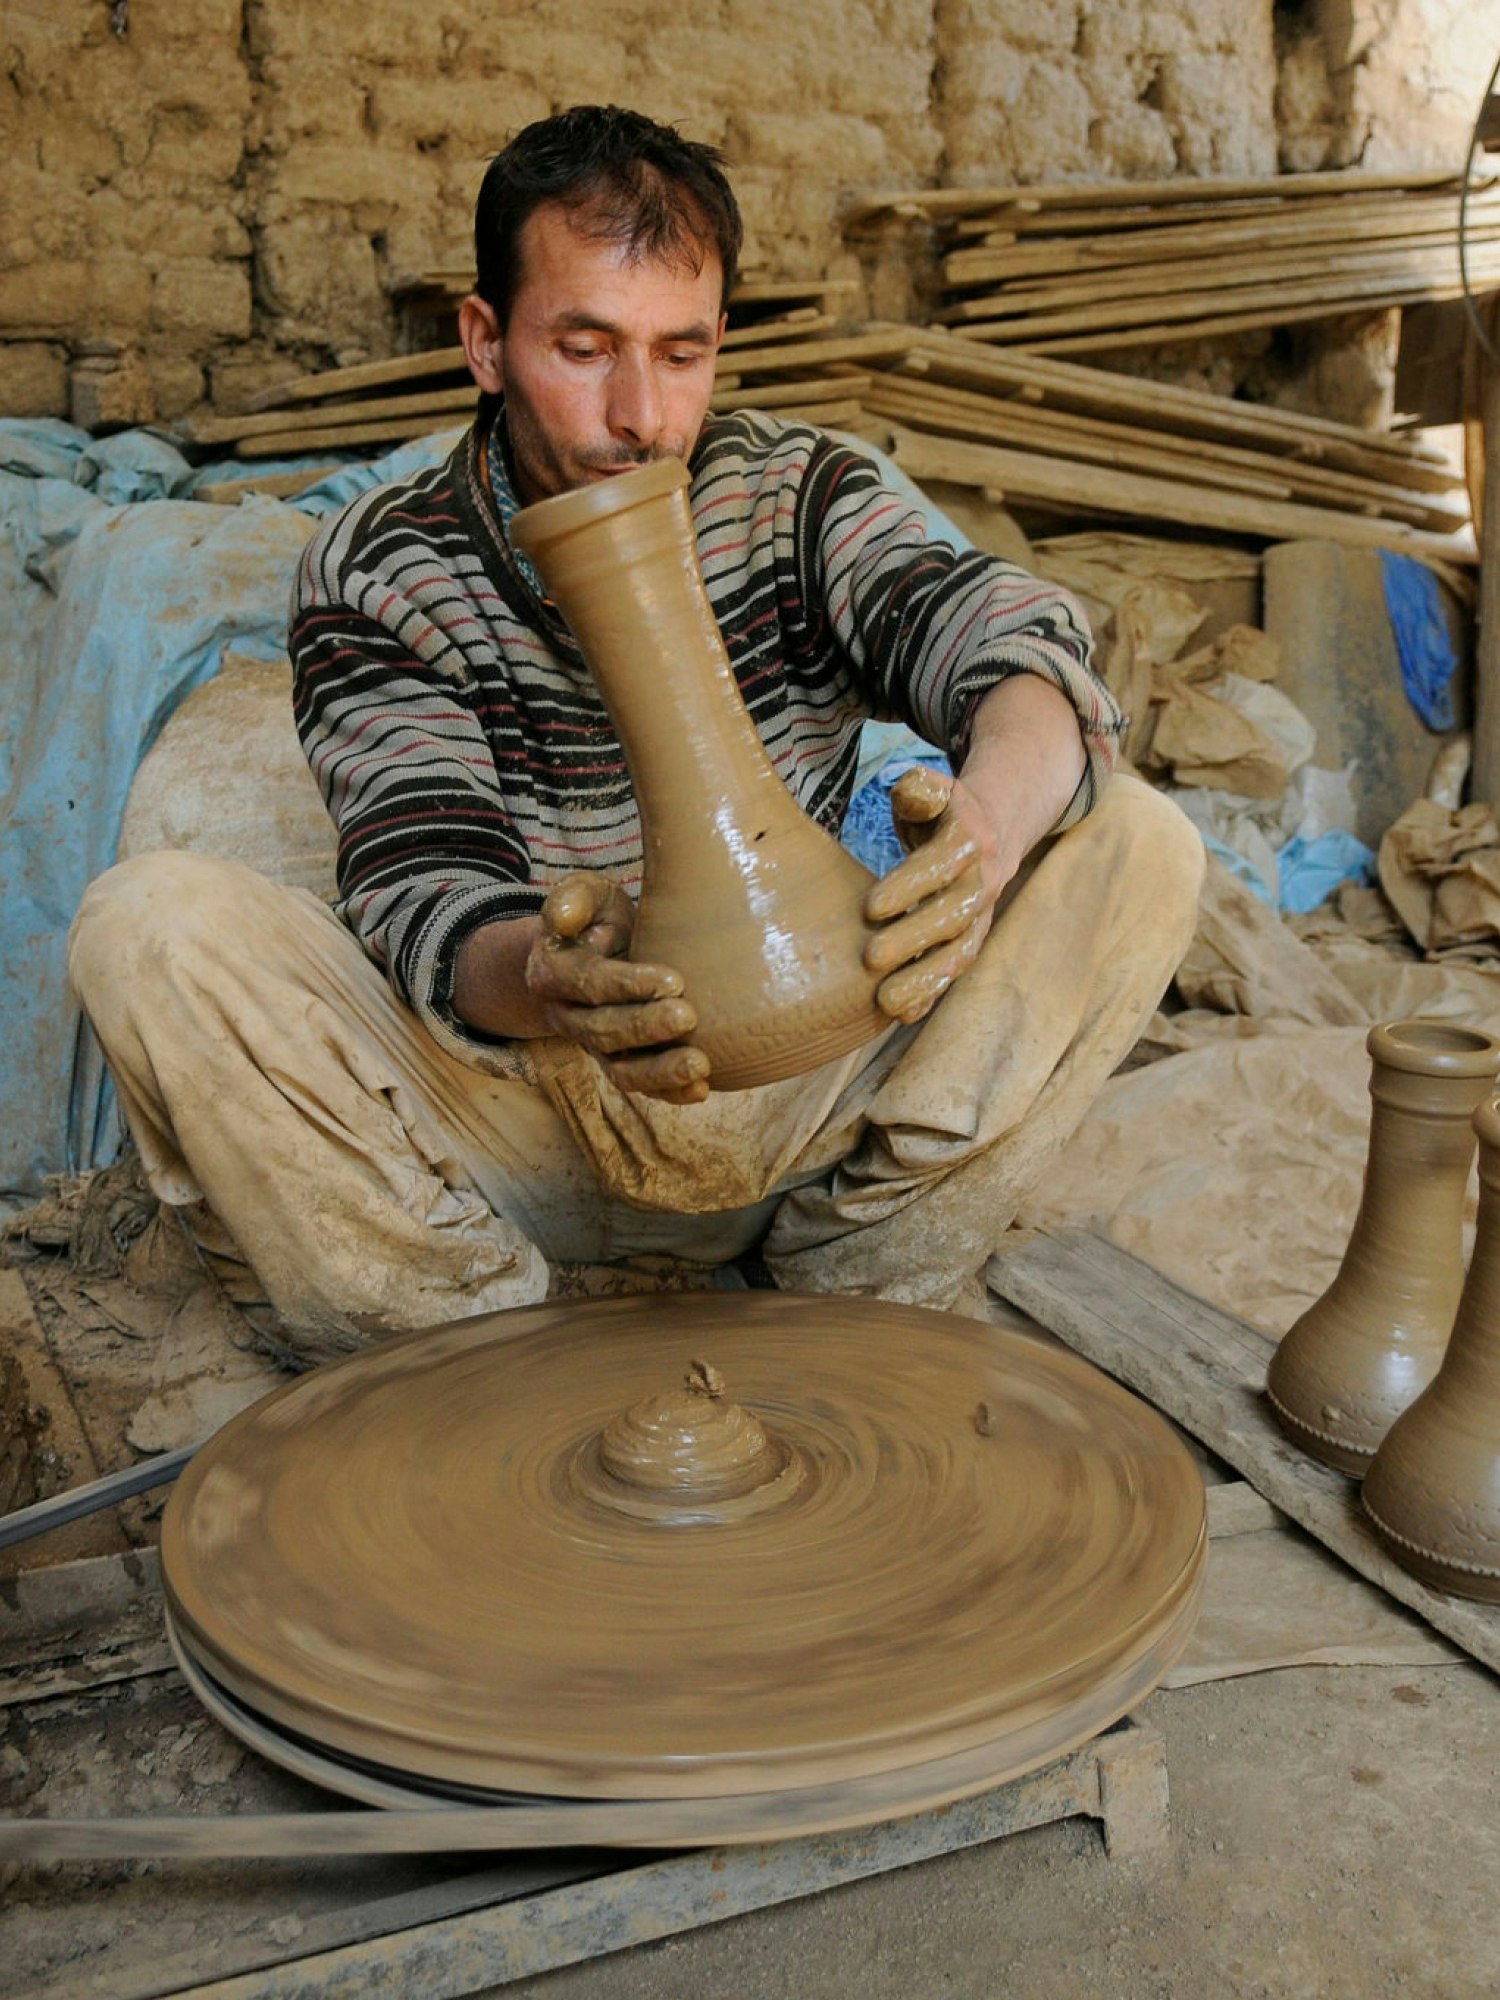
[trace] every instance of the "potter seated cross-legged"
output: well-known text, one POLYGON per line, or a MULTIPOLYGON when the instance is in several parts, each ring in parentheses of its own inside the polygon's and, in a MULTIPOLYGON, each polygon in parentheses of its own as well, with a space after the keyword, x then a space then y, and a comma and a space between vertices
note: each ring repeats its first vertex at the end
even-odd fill
POLYGON ((337 907, 226 862, 180 852, 137 856, 91 886, 74 929, 72 976, 109 1060, 146 1173, 161 1201, 178 1207, 235 1296, 269 1301, 268 1336, 295 1359, 317 1359, 386 1332, 539 1301, 555 1265, 672 1257, 711 1271, 755 1251, 777 1285, 949 1307, 984 1265, 1023 1198, 1139 1033, 1192 935, 1202 844, 1175 808, 1112 767, 1122 718, 1094 672, 1083 615, 1066 593, 997 558, 932 542, 921 510, 885 482, 877 459, 802 422, 708 408, 742 232, 720 156, 630 111, 583 106, 525 129, 489 166, 475 213, 478 280, 459 322, 480 411, 447 464, 361 496, 315 537, 296 578, 290 633, 297 725, 339 836, 337 907), (686 464, 698 558, 736 682, 773 767, 810 818, 836 836, 853 786, 862 723, 896 717, 948 753, 957 778, 913 772, 893 794, 909 857, 866 893, 867 964, 886 1026, 860 1047, 797 1076, 724 1093, 692 1040, 695 998, 677 969, 627 957, 643 869, 642 819, 614 727, 573 635, 509 533, 519 509, 666 457, 686 464))

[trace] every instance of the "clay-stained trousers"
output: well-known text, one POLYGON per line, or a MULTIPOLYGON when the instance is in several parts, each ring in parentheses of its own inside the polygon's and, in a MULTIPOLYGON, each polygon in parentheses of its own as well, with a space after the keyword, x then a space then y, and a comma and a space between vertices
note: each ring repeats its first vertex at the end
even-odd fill
POLYGON ((115 867, 89 888, 73 930, 71 975, 109 1061, 150 1183, 163 1202, 188 1209, 203 1242, 246 1260, 298 1353, 317 1359, 386 1332, 534 1302, 546 1295, 549 1261, 602 1262, 652 1252, 718 1265, 758 1243, 781 1286, 947 1306, 998 1242, 1019 1204, 1142 1029, 1191 939, 1203 862, 1200 837, 1176 808, 1130 777, 1115 777, 1088 819, 1046 846, 1005 900, 979 957, 928 1018, 803 1077, 681 1108, 619 1093, 584 1053, 564 1041, 530 1042, 501 1057, 509 1073, 493 1076, 450 1055, 433 1040, 325 904, 229 862, 179 851, 146 854, 115 867))

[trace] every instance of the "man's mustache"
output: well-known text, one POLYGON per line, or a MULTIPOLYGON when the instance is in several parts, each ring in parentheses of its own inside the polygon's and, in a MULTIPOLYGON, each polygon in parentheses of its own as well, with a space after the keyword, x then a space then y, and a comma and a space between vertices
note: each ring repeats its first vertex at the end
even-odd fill
POLYGON ((652 446, 634 448, 622 445, 605 452, 591 453, 581 461, 589 470, 608 470, 645 465, 664 457, 680 457, 681 453, 668 447, 659 449, 652 446))

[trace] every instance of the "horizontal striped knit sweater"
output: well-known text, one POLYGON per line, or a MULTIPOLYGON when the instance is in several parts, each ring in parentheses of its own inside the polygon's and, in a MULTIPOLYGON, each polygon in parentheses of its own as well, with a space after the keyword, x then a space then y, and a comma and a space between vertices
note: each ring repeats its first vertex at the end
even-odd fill
MULTIPOLYGON (((482 1069, 508 1070, 504 1046, 463 1024, 452 1007, 453 966, 460 943, 479 926, 536 912, 550 886, 573 868, 602 870, 635 893, 642 875, 641 827, 619 742, 575 642, 505 537, 515 505, 499 450, 476 425, 443 466, 359 497, 309 544, 294 588, 290 634, 297 726, 338 833, 339 908, 346 922, 442 1045, 482 1069)), ((1088 750, 1088 770, 1060 826, 1084 816, 1114 758, 1120 714, 1088 664, 1089 640, 1082 614, 1067 594, 1000 560, 930 543, 919 511, 884 485, 873 461, 808 426, 747 412, 709 420, 693 456, 691 500, 706 583, 740 689, 777 770, 806 811, 837 834, 851 793, 863 720, 896 717, 961 761, 973 708, 987 690, 1017 671, 1043 675, 1074 703, 1088 750)))

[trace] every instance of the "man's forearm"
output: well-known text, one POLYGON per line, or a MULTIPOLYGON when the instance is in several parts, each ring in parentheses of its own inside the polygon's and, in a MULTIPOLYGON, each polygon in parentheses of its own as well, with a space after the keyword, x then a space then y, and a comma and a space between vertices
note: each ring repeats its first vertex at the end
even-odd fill
POLYGON ((454 971, 453 1005, 462 1021, 486 1034, 512 1039, 531 1039, 550 1033, 542 1004, 528 989, 526 974, 528 957, 542 930, 540 917, 530 916, 487 924, 469 935, 459 949, 454 971))
POLYGON ((1013 866, 1052 829, 1073 798, 1086 770, 1087 755, 1075 709, 1060 691, 1037 675, 1022 673, 1003 680, 983 698, 973 720, 969 750, 959 774, 963 784, 981 803, 996 827, 1014 846, 1013 866))

